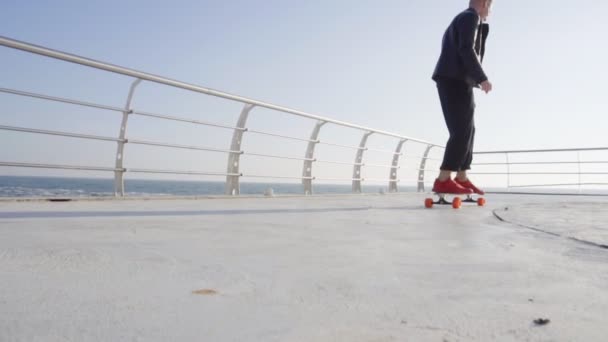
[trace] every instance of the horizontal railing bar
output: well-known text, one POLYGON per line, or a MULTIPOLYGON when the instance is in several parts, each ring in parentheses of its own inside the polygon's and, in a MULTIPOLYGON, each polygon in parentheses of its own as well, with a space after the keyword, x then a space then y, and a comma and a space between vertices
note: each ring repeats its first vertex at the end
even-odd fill
POLYGON ((341 165, 358 166, 362 166, 365 164, 361 163, 346 162, 334 161, 320 160, 318 159, 314 161, 318 163, 333 164, 341 165))
POLYGON ((485 163, 474 163, 473 166, 479 166, 500 165, 547 165, 570 164, 604 164, 608 163, 608 161, 580 161, 582 162, 575 161, 571 161, 569 162, 513 162, 505 163, 507 162, 485 163))
POLYGON ((376 152, 386 153, 396 155, 403 155, 403 153, 401 152, 396 152, 392 150, 387 150, 381 149, 369 148, 369 147, 365 150, 376 152))
POLYGON ((319 144, 327 145, 332 146, 346 148, 358 150, 367 150, 367 148, 363 148, 358 146, 345 145, 332 143, 328 143, 323 141, 319 141, 319 144))
POLYGON ((164 143, 158 142, 145 141, 141 140, 128 139, 127 143, 134 144, 165 147, 182 149, 186 149, 204 151, 218 152, 225 153, 229 153, 242 154, 242 151, 234 151, 222 149, 218 149, 206 147, 192 146, 187 145, 171 144, 164 143))
POLYGON ((23 132, 38 134, 52 135, 57 136, 62 136, 76 138, 95 140, 106 141, 119 142, 124 140, 119 139, 111 137, 97 136, 93 135, 89 135, 74 133, 55 131, 25 128, 21 127, 5 126, 0 126, 0 130, 16 131, 23 132))
POLYGON ((0 88, 0 92, 8 93, 16 95, 29 97, 70 104, 107 110, 121 112, 125 109, 105 105, 97 104, 86 102, 70 99, 50 96, 34 93, 17 90, 4 88, 0 88))
POLYGON ((364 179, 362 178, 328 178, 316 177, 313 179, 317 180, 334 181, 364 181, 364 179))
POLYGON ((595 148, 578 148, 556 149, 549 149, 527 150, 516 150, 494 151, 490 151, 474 152, 475 155, 480 154, 478 155, 487 154, 504 154, 509 153, 507 154, 526 153, 536 153, 559 152, 573 152, 596 151, 603 151, 608 150, 608 147, 599 147, 595 148))
POLYGON ((306 161, 315 161, 315 159, 296 157, 292 157, 273 155, 263 154, 257 153, 243 152, 243 155, 272 158, 279 159, 293 160, 306 161))
MULTIPOLYGON (((409 182, 416 183, 420 180, 416 178, 400 178, 400 182, 404 183, 409 182)), ((435 180, 433 179, 427 179, 426 182, 433 181, 435 180)), ((392 183, 392 180, 391 181, 392 183)))
POLYGON ((386 182, 400 182, 400 179, 393 180, 384 178, 366 178, 363 180, 367 181, 371 181, 386 182))
POLYGON ((318 159, 314 161, 318 163, 335 164, 341 165, 360 166, 378 167, 385 168, 392 168, 394 167, 399 169, 402 167, 400 166, 396 166, 381 164, 358 163, 346 162, 330 161, 318 159))
POLYGON ((363 166, 370 167, 387 168, 395 168, 399 169, 401 168, 398 164, 397 166, 382 164, 374 164, 364 163, 363 166))
POLYGON ((246 131, 246 128, 242 128, 231 126, 213 123, 197 120, 182 118, 173 116, 137 111, 133 110, 131 114, 150 117, 161 119, 191 123, 200 125, 209 126, 228 129, 235 130, 239 130, 246 131))
POLYGON ((545 196, 569 196, 600 197, 604 197, 608 196, 608 194, 595 193, 587 192, 574 192, 574 189, 571 190, 563 189, 570 192, 545 192, 536 190, 524 191, 495 191, 497 190, 491 191, 486 191, 487 194, 494 194, 517 195, 524 195, 545 196))
POLYGON ((163 174, 168 174, 191 175, 197 175, 220 176, 236 176, 238 177, 243 175, 241 174, 219 173, 196 171, 165 170, 145 169, 133 168, 129 168, 125 171, 132 173, 140 173, 163 174))
POLYGON ((511 173, 503 172, 471 172, 468 174, 483 175, 509 175, 507 174, 514 175, 608 175, 608 172, 509 172, 511 173))
POLYGON ((291 179, 298 180, 307 179, 312 180, 317 178, 311 177, 300 177, 285 176, 265 175, 264 175, 244 174, 240 177, 245 178, 257 178, 276 179, 291 179))
POLYGON ((0 166, 13 167, 37 168, 56 169, 80 170, 97 171, 109 171, 113 172, 120 171, 124 171, 124 169, 111 168, 105 167, 79 166, 70 165, 50 164, 26 163, 8 162, 0 162, 0 166))
POLYGON ((596 185, 608 185, 608 183, 571 183, 567 184, 543 184, 523 185, 512 185, 508 187, 513 188, 518 188, 537 187, 543 187, 564 186, 571 186, 596 185))
POLYGON ((293 137, 282 135, 271 133, 260 131, 258 130, 248 129, 247 132, 257 134, 271 136, 276 137, 293 140, 309 142, 314 142, 318 143, 320 141, 318 140, 314 140, 302 138, 293 137))
POLYGON ((126 68, 63 52, 31 44, 0 36, 0 45, 40 55, 86 66, 114 73, 132 77, 208 95, 257 106, 277 111, 337 125, 365 131, 387 136, 398 138, 434 146, 439 146, 419 139, 416 139, 385 131, 377 130, 362 126, 307 113, 302 111, 292 109, 222 92, 215 90, 178 81, 148 73, 126 68))

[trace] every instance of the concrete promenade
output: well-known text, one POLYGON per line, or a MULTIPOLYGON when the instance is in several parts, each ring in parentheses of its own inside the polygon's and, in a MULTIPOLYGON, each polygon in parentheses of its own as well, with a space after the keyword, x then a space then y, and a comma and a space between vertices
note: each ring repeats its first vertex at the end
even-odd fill
POLYGON ((468 205, 457 211, 448 206, 424 209, 424 194, 295 197, 78 201, 61 203, 0 201, 0 341, 496 341, 606 341, 608 333, 608 197, 489 195, 487 207, 468 205), (534 319, 550 319, 547 325, 536 325, 534 319))

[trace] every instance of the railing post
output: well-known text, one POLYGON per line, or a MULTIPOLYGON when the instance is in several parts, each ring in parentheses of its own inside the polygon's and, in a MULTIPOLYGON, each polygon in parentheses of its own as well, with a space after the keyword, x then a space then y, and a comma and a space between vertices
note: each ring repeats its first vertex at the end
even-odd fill
POLYGON ((375 132, 366 132, 362 138, 356 156, 354 164, 353 176, 352 189, 354 193, 362 193, 361 181, 362 179, 361 168, 363 164, 363 155, 366 148, 367 141, 370 135, 371 135, 375 132))
POLYGON ((231 146, 228 160, 227 171, 227 175, 225 187, 225 194, 231 196, 240 195, 240 176, 239 176, 241 149, 243 135, 246 130, 245 126, 250 112, 255 106, 247 103, 242 110, 233 134, 231 146))
POLYGON ((424 192, 425 190, 425 169, 428 156, 431 150, 434 146, 435 145, 428 145, 423 156, 421 160, 419 171, 418 182, 418 192, 424 192))
POLYGON ((582 193, 582 186, 581 167, 581 160, 580 151, 577 151, 577 156, 578 174, 578 187, 579 193, 582 193))
POLYGON ((507 191, 510 191, 511 189, 510 169, 510 167, 509 152, 505 153, 506 162, 507 170, 507 191))
POLYGON ((311 134, 305 156, 306 159, 303 164, 302 180, 304 188, 305 195, 311 195, 313 191, 312 188, 312 167, 314 160, 314 153, 316 145, 319 143, 318 137, 321 129, 327 122, 318 120, 311 134))
POLYGON ((389 184, 389 193, 394 193, 398 192, 397 176, 402 147, 407 140, 408 139, 400 140, 395 151, 392 162, 391 167, 389 178, 390 179, 389 184))
POLYGON ((126 132, 128 121, 128 117, 131 112, 131 104, 136 87, 141 83, 142 79, 135 79, 131 85, 123 114, 119 135, 119 140, 117 144, 117 149, 115 163, 115 169, 114 192, 115 196, 124 196, 124 146, 127 142, 126 137, 126 132))

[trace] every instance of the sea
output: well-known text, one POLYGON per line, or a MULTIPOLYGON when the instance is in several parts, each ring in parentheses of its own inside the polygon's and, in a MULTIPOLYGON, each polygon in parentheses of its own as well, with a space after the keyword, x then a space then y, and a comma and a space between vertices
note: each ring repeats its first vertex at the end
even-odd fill
MULTIPOLYGON (((0 198, 63 198, 94 197, 114 197, 114 180, 99 178, 71 178, 27 176, 0 176, 0 198)), ((175 196, 179 197, 198 196, 219 196, 224 195, 224 182, 214 181, 158 180, 125 179, 125 195, 129 197, 146 197, 175 196)), ((302 195, 304 190, 302 184, 294 183, 240 183, 241 195, 264 195, 267 189, 272 189, 274 195, 302 195)), ((573 187, 560 189, 524 189, 519 193, 519 189, 491 188, 485 188, 486 192, 495 193, 505 193, 549 194, 608 196, 608 191, 605 187, 599 188, 586 188, 580 189, 573 187)), ((313 184, 313 193, 318 194, 352 194, 352 184, 313 184)), ((388 184, 362 185, 362 193, 388 193, 388 184)), ((399 192, 416 192, 416 186, 399 186, 399 192)))
MULTIPOLYGON (((0 176, 0 197, 23 198, 40 197, 44 198, 59 197, 71 198, 80 197, 109 197, 114 196, 114 179, 88 178, 32 177, 28 176, 0 176)), ((204 181, 162 180, 150 180, 129 179, 125 181, 125 195, 135 197, 164 196, 205 196, 224 195, 224 182, 204 181)), ((275 195, 288 195, 303 194, 303 185, 295 183, 240 183, 241 195, 263 195, 266 190, 270 188, 275 195)), ((352 192, 351 184, 315 184, 312 191, 317 194, 347 194, 352 192)), ((364 193, 377 193, 387 191, 387 186, 377 185, 369 185, 361 187, 364 193)), ((413 187, 407 190, 415 191, 413 187)))

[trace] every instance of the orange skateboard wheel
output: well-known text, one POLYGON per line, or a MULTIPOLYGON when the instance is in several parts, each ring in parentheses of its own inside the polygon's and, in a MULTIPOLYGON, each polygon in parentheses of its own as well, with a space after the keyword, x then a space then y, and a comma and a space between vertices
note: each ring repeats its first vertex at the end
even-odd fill
POLYGON ((428 198, 426 199, 425 200, 425 207, 428 208, 432 208, 434 203, 432 198, 428 198))
POLYGON ((462 203, 462 201, 460 197, 455 197, 452 202, 452 207, 455 209, 459 209, 461 207, 462 203))
POLYGON ((485 206, 486 202, 485 198, 478 198, 477 202, 478 206, 485 206))

